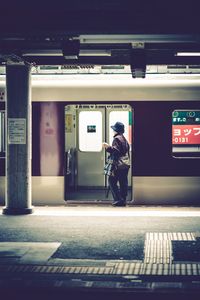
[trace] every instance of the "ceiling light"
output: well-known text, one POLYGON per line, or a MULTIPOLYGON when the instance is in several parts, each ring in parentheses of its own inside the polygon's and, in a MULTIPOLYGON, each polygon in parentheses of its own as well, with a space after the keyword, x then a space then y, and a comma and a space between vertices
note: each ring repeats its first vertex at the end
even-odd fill
MULTIPOLYGON (((63 56, 63 52, 63 51, 62 51, 58 49, 50 49, 42 50, 44 49, 39 49, 37 50, 27 51, 23 53, 23 56, 63 56)), ((80 50, 79 52, 79 56, 111 56, 111 50, 80 50)), ((77 52, 75 53, 71 51, 71 54, 69 54, 69 48, 68 50, 64 51, 65 54, 65 58, 72 59, 71 57, 73 57, 73 59, 77 59, 78 57, 78 53, 77 52), (67 51, 67 53, 65 52, 67 51)))
POLYGON ((177 55, 175 56, 200 56, 200 52, 179 52, 175 54, 177 55))
POLYGON ((82 56, 111 56, 111 50, 81 50, 79 55, 82 56))
POLYGON ((61 50, 56 50, 48 49, 46 50, 40 49, 36 50, 33 50, 24 52, 23 55, 24 56, 61 56, 63 55, 61 50))

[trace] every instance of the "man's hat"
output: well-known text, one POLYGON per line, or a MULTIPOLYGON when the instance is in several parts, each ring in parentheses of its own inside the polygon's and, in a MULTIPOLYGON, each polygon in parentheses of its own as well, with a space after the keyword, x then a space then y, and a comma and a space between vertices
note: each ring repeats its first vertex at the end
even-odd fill
POLYGON ((120 122, 116 122, 113 126, 110 127, 115 131, 119 133, 124 133, 124 124, 120 122))

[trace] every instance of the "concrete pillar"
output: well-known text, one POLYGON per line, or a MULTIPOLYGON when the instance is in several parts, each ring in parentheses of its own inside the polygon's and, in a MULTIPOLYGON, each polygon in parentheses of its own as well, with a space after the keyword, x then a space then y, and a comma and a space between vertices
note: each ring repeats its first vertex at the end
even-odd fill
POLYGON ((14 65, 10 64, 6 68, 6 88, 7 92, 6 111, 7 115, 6 122, 7 126, 6 145, 6 200, 6 205, 3 211, 4 214, 15 215, 32 213, 31 198, 31 110, 30 91, 31 87, 30 82, 30 67, 23 64, 14 65))

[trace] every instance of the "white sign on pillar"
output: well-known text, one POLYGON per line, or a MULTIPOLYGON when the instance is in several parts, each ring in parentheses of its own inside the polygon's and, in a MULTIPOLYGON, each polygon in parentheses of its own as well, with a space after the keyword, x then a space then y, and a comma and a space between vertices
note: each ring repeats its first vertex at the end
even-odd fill
POLYGON ((8 144, 26 144, 26 119, 22 118, 8 118, 8 144))

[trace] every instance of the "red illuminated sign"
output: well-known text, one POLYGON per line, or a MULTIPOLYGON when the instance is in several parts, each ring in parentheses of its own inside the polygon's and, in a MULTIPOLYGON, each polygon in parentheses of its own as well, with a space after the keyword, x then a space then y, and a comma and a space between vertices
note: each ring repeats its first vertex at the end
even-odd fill
POLYGON ((195 124, 191 125, 173 125, 172 128, 172 143, 175 144, 189 144, 200 145, 200 124, 195 125, 195 124))

